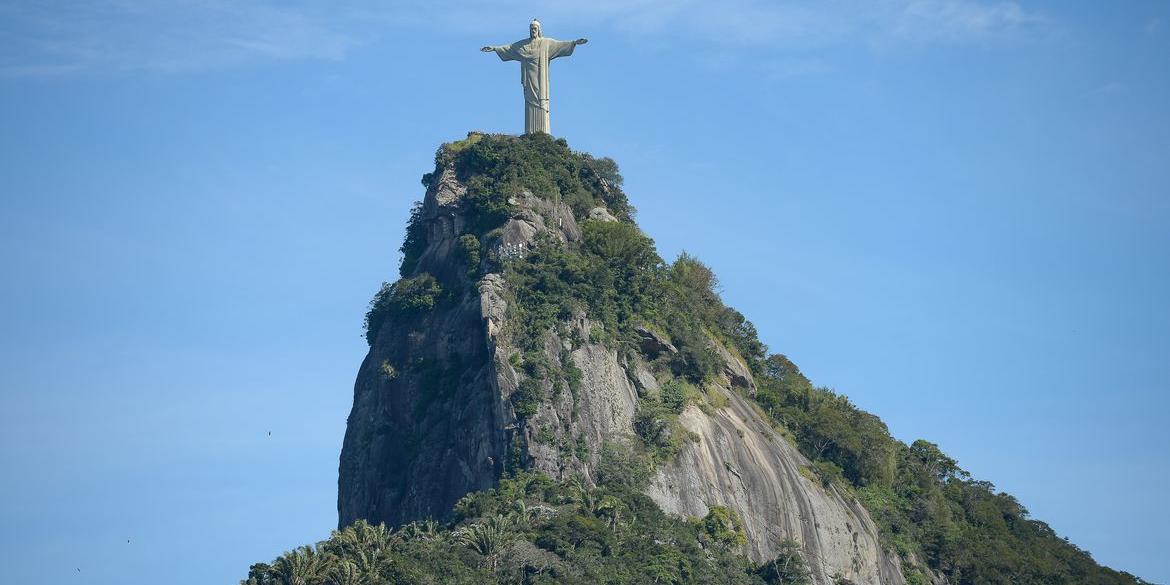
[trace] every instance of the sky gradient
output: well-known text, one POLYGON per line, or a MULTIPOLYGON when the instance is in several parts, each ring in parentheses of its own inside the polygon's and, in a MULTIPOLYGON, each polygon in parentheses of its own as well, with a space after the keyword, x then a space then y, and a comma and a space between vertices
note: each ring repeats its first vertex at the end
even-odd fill
POLYGON ((726 301, 752 319, 772 351, 788 354, 815 383, 835 388, 887 422, 896 438, 933 440, 977 477, 991 481, 1103 563, 1157 582, 1169 582, 1170 398, 1170 6, 1163 2, 1008 2, 961 0, 700 3, 684 1, 327 3, 205 2, 0 2, 0 439, 0 563, 9 582, 58 584, 235 583, 251 564, 325 537, 335 525, 337 463, 355 375, 366 350, 360 321, 381 281, 394 279, 406 217, 437 146, 474 130, 519 133, 524 121, 516 68, 476 49, 521 39, 534 15, 550 37, 591 41, 552 67, 552 130, 575 148, 618 161, 640 224, 668 259, 686 249, 716 269, 726 301))

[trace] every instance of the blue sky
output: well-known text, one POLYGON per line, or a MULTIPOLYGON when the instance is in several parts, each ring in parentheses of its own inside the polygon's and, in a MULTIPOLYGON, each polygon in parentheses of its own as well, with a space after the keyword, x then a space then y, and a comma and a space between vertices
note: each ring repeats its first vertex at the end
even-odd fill
POLYGON ((1170 360, 1170 6, 1162 2, 1015 2, 960 0, 818 2, 603 0, 590 2, 271 3, 267 2, 0 2, 0 399, 0 562, 11 583, 150 583, 163 573, 175 584, 236 582, 253 563, 326 536, 335 523, 336 466, 356 371, 365 351, 360 319, 379 282, 394 278, 405 218, 437 146, 473 129, 517 133, 524 121, 515 65, 478 52, 478 46, 517 41, 537 15, 549 36, 592 40, 552 69, 552 130, 576 148, 618 160, 641 224, 668 258, 687 249, 718 271, 726 300, 754 320, 768 346, 793 358, 815 382, 835 388, 885 420, 898 438, 934 440, 979 478, 991 480, 1100 561, 1156 581, 1170 581, 1168 405, 1170 360))

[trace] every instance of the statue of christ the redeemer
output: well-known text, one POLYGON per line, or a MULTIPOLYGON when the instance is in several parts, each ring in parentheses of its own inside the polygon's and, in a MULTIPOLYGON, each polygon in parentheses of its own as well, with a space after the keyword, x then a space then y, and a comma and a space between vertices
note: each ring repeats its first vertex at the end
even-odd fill
POLYGON ((572 55, 576 45, 585 44, 588 40, 583 38, 572 41, 560 41, 542 36, 540 22, 534 19, 530 24, 530 37, 509 45, 487 46, 480 49, 484 52, 495 52, 502 61, 521 61, 521 83, 523 87, 525 102, 525 133, 545 132, 550 134, 549 97, 549 61, 555 58, 572 55))

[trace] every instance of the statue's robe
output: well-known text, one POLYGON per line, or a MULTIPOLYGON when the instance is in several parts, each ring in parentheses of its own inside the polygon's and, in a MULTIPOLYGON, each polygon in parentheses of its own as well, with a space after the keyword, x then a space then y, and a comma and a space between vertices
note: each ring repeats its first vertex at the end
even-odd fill
POLYGON ((549 61, 556 58, 572 55, 576 45, 575 41, 561 41, 544 37, 524 39, 511 44, 491 47, 502 61, 521 61, 521 83, 523 87, 525 103, 525 133, 545 132, 550 134, 549 97, 549 61))

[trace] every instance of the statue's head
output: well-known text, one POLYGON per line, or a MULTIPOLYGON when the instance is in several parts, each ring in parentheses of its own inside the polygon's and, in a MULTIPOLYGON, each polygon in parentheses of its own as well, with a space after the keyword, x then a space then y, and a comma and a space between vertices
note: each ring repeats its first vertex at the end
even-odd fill
POLYGON ((542 35, 541 28, 541 24, 538 20, 533 19, 530 24, 529 29, 531 38, 540 38, 542 35))

